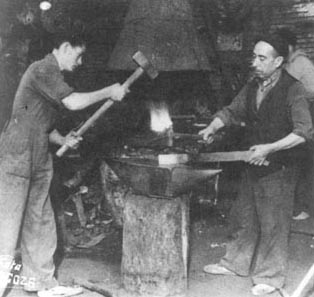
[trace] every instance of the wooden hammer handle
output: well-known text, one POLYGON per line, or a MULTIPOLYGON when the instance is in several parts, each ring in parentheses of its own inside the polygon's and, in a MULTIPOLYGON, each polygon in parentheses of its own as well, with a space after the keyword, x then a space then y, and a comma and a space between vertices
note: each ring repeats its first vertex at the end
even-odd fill
MULTIPOLYGON (((88 129, 94 125, 94 124, 102 115, 104 113, 113 105, 114 101, 110 100, 108 100, 83 124, 77 132, 76 132, 78 136, 82 136, 88 129)), ((133 73, 133 74, 129 76, 122 86, 125 88, 129 88, 144 72, 144 68, 138 67, 133 73)), ((66 145, 62 145, 56 153, 57 156, 60 157, 70 148, 66 145)))
POLYGON ((126 81, 124 82, 122 86, 126 88, 129 88, 140 76, 144 73, 144 69, 142 67, 138 67, 133 73, 132 75, 128 77, 126 81))
MULTIPOLYGON (((76 133, 78 136, 82 136, 86 131, 94 125, 96 121, 100 118, 103 113, 113 105, 114 101, 110 100, 108 100, 82 125, 76 133)), ((60 157, 70 148, 66 145, 63 145, 56 153, 57 156, 60 157)))

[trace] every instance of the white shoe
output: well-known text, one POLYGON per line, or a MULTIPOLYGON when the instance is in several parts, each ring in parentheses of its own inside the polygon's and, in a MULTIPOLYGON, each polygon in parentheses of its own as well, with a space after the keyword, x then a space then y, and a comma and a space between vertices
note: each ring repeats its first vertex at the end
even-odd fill
POLYGON ((227 275, 236 276, 236 273, 232 271, 231 271, 218 263, 216 264, 209 264, 205 266, 204 265, 203 271, 210 274, 221 275, 227 275))
POLYGON ((62 286, 58 286, 50 289, 38 291, 37 293, 38 297, 66 297, 78 295, 82 293, 83 293, 83 291, 82 287, 74 287, 62 286))
POLYGON ((275 291, 276 289, 276 288, 266 284, 257 284, 252 287, 251 291, 253 295, 258 296, 269 294, 275 291))
POLYGON ((293 220, 305 220, 309 218, 310 216, 307 212, 303 211, 302 212, 295 216, 293 216, 293 220))

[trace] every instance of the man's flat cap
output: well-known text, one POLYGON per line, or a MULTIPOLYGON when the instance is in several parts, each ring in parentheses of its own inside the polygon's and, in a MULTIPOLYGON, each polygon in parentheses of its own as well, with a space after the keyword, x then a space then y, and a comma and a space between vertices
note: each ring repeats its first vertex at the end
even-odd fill
POLYGON ((286 59, 288 55, 289 52, 288 45, 287 41, 278 34, 274 33, 270 34, 261 35, 255 39, 255 44, 260 41, 263 41, 269 44, 276 50, 278 54, 286 59))

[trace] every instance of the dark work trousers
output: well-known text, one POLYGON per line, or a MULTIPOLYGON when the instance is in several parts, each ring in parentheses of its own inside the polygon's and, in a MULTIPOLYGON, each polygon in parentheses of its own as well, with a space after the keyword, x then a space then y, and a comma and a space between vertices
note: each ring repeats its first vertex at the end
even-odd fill
MULTIPOLYGON (((48 141, 47 134, 29 127, 13 121, 2 135, 0 150, 0 234, 0 255, 8 259, 10 256, 13 260, 19 236, 21 237, 21 250, 23 269, 22 273, 25 278, 25 289, 34 291, 55 286, 57 282, 54 277, 54 270, 53 255, 56 248, 56 228, 54 214, 51 205, 49 194, 49 189, 52 176, 52 159, 48 151, 48 141)), ((9 270, 8 263, 3 262, 0 268, 0 273, 9 270)))
POLYGON ((242 276, 246 276, 251 275, 254 284, 267 284, 275 287, 280 288, 284 285, 288 256, 288 240, 293 209, 293 203, 294 193, 298 171, 297 166, 292 166, 280 170, 261 178, 256 178, 247 168, 242 174, 241 185, 237 199, 234 205, 234 211, 237 215, 237 221, 239 225, 239 229, 235 234, 235 239, 227 244, 226 254, 221 260, 222 265, 242 276))

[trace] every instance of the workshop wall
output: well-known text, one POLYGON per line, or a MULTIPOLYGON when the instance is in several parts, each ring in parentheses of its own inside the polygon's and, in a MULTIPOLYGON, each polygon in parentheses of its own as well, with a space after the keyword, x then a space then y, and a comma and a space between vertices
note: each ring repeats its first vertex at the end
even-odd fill
POLYGON ((203 18, 205 25, 203 29, 205 33, 210 36, 210 40, 214 46, 215 51, 213 57, 216 67, 216 71, 211 75, 210 80, 213 89, 220 94, 220 106, 228 104, 237 93, 246 80, 249 69, 251 52, 253 46, 254 38, 258 35, 269 32, 281 27, 289 27, 297 34, 299 45, 309 56, 314 62, 314 1, 306 0, 229 0, 225 1, 213 0, 194 0, 199 6, 199 13, 196 15, 198 20, 203 18))
MULTIPOLYGON (((218 108, 229 103, 241 87, 247 78, 253 39, 257 34, 274 30, 283 26, 289 26, 297 33, 299 44, 309 55, 314 61, 314 1, 302 0, 191 0, 195 19, 195 24, 205 45, 209 61, 213 68, 208 74, 208 83, 212 93, 210 101, 214 101, 218 108)), ((109 83, 117 78, 105 72, 108 58, 121 31, 130 0, 54 0, 52 9, 44 13, 38 10, 39 0, 1 0, 0 5, 0 49, 6 46, 5 42, 12 37, 30 40, 29 62, 42 56, 48 51, 49 46, 44 46, 48 38, 46 33, 52 32, 55 25, 63 22, 68 19, 78 19, 87 23, 90 30, 90 44, 88 54, 85 58, 85 64, 72 81, 78 89, 91 90, 101 86, 106 79, 109 83)), ((15 48, 22 48, 18 44, 15 48)))
POLYGON ((251 39, 254 33, 260 33, 270 31, 274 31, 279 28, 284 27, 288 27, 297 34, 298 44, 309 56, 314 62, 314 1, 304 0, 263 0, 261 5, 256 7, 253 12, 254 20, 252 24, 252 29, 247 32, 248 39, 251 39))

